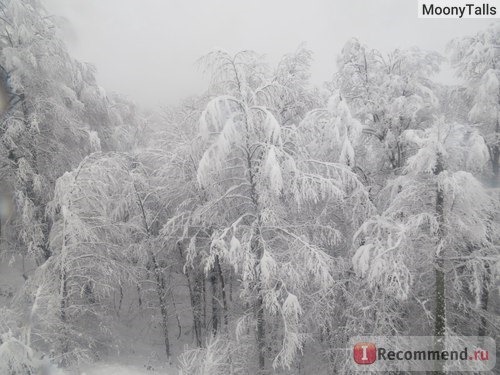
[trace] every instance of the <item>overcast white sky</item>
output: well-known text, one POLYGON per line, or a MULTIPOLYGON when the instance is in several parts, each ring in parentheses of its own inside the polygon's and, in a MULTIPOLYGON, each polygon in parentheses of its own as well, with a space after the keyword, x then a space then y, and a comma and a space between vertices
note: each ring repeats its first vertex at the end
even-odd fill
POLYGON ((174 102, 181 97, 200 91, 204 84, 200 73, 194 66, 195 60, 215 47, 234 52, 241 49, 253 49, 269 56, 271 61, 277 61, 282 54, 295 50, 303 40, 314 53, 313 80, 318 84, 329 79, 335 71, 336 56, 349 38, 354 36, 370 46, 386 51, 400 47, 418 46, 443 52, 446 44, 453 37, 470 34, 488 25, 493 20, 461 19, 417 19, 417 0, 149 0, 43 0, 49 12, 65 19, 64 36, 73 55, 80 60, 94 63, 97 67, 100 84, 109 90, 125 94, 138 103, 149 107, 174 102))

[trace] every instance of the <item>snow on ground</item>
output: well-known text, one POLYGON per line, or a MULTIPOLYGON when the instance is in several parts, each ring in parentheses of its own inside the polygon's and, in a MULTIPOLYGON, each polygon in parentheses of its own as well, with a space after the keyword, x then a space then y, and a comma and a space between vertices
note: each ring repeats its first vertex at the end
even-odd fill
POLYGON ((96 364, 89 367, 84 370, 80 375, 169 375, 172 374, 165 371, 167 370, 148 370, 147 368, 138 366, 130 365, 114 364, 111 363, 107 364, 96 364))

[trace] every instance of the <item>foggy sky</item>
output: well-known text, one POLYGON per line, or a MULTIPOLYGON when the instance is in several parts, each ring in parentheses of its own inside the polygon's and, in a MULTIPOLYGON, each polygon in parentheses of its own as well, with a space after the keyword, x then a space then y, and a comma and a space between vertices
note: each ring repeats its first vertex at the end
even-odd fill
MULTIPOLYGON (((294 51, 302 41, 314 52, 313 82, 319 84, 330 79, 336 69, 336 57, 345 42, 351 37, 356 37, 371 47, 386 51, 393 49, 415 46, 444 53, 446 43, 452 38, 470 34, 488 26, 492 19, 417 19, 417 0, 181 0, 43 0, 49 12, 63 20, 63 36, 72 54, 78 59, 97 65, 99 83, 109 91, 116 91, 147 107, 175 102, 180 98, 193 93, 199 93, 206 85, 194 63, 200 57, 216 47, 232 52, 244 49, 252 49, 267 55, 272 62, 277 62, 282 54, 294 51)), ((444 73, 442 79, 450 79, 450 73, 444 73)))

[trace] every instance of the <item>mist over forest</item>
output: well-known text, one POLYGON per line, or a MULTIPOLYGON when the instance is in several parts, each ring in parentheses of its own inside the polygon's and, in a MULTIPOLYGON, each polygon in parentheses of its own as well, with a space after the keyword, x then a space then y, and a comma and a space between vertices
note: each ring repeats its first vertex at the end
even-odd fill
MULTIPOLYGON (((236 54, 218 48, 199 56, 196 65, 205 77, 204 87, 172 103, 146 107, 101 86, 97 66, 79 61, 70 54, 59 23, 38 0, 1 0, 0 9, 0 374, 175 375, 353 374, 351 338, 358 336, 473 336, 498 338, 500 326, 500 22, 485 22, 481 31, 449 39, 445 53, 409 46, 382 52, 355 37, 344 39, 325 83, 311 78, 315 53, 303 42, 276 60, 242 46, 236 54), (443 68, 455 77, 449 84, 442 80, 443 68)), ((447 365, 442 363, 436 373, 446 373, 447 365)), ((141 74, 141 66, 127 74, 141 74)))

